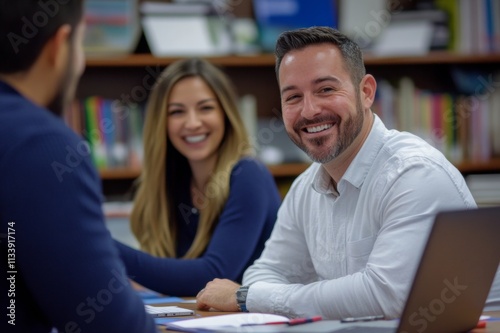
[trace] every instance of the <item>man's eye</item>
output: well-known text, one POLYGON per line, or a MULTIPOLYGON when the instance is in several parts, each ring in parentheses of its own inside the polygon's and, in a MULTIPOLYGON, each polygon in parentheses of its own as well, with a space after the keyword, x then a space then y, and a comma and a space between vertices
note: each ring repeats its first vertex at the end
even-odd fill
POLYGON ((333 91, 334 91, 334 89, 330 87, 324 87, 320 89, 320 92, 323 93, 327 93, 333 91))

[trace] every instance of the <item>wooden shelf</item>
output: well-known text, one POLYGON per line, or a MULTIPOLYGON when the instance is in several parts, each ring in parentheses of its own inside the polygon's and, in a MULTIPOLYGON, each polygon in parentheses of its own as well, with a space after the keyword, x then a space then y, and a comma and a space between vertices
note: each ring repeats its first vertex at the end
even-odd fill
POLYGON ((496 172, 500 172, 500 158, 495 158, 491 160, 486 162, 473 162, 467 161, 460 163, 456 165, 459 170, 463 173, 473 173, 496 172))
MULTIPOLYGON (((484 162, 463 162, 456 165, 460 172, 467 173, 500 172, 500 158, 495 158, 490 161, 484 162)), ((307 169, 311 165, 308 163, 288 163, 290 164, 272 165, 267 165, 272 175, 277 178, 282 177, 296 177, 307 169)), ((140 174, 140 169, 135 169, 121 168, 119 169, 110 169, 100 170, 100 177, 104 180, 136 179, 140 174)))
MULTIPOLYGON (((465 54, 453 53, 445 51, 434 51, 424 56, 375 57, 369 54, 365 54, 365 63, 367 66, 380 65, 402 65, 409 64, 413 65, 440 64, 464 64, 495 63, 500 62, 500 53, 490 54, 465 54)), ((86 64, 90 67, 129 67, 152 66, 166 66, 177 60, 182 59, 182 57, 155 57, 150 54, 133 54, 125 56, 115 57, 88 58, 86 64)), ((224 56, 206 57, 206 59, 215 64, 227 67, 254 67, 269 66, 271 67, 275 65, 275 59, 273 54, 258 54, 260 55, 236 56, 224 56)))
MULTIPOLYGON (((128 56, 118 57, 88 58, 86 64, 88 67, 126 67, 149 66, 165 66, 184 58, 182 57, 164 57, 162 58, 156 57, 150 54, 133 54, 128 56)), ((274 55, 270 54, 260 54, 262 55, 239 56, 203 57, 214 64, 227 67, 243 67, 274 66, 275 60, 274 55)))
POLYGON ((137 178, 140 174, 141 170, 138 168, 118 168, 114 169, 100 169, 99 172, 101 179, 106 180, 132 179, 137 178))
POLYGON ((389 57, 376 57, 368 54, 364 56, 366 66, 367 65, 403 65, 407 64, 416 65, 420 64, 424 65, 428 64, 432 65, 439 64, 471 64, 492 63, 496 63, 500 62, 500 53, 486 54, 463 54, 444 51, 434 51, 424 56, 411 56, 389 57))
MULTIPOLYGON (((294 177, 305 171, 310 164, 306 163, 289 163, 291 164, 273 165, 267 166, 274 177, 294 177)), ((118 168, 116 169, 103 169, 99 170, 100 176, 104 180, 136 179, 140 174, 140 169, 136 168, 118 168)))
POLYGON ((307 169, 310 165, 309 163, 289 163, 291 164, 273 165, 268 165, 268 167, 271 173, 274 177, 295 177, 307 169))

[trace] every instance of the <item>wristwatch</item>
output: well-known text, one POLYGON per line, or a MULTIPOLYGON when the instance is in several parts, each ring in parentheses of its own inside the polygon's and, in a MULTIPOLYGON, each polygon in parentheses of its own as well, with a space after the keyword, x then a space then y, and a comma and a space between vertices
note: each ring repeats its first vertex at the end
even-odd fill
POLYGON ((248 292, 249 286, 241 286, 236 292, 236 298, 238 310, 241 312, 248 312, 246 305, 247 294, 248 292))

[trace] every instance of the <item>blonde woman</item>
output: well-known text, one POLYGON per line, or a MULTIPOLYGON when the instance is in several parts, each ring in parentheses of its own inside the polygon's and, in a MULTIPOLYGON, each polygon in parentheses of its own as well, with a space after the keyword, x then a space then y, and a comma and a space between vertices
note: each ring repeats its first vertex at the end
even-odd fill
POLYGON ((168 295, 193 296, 209 281, 215 278, 241 279, 244 271, 261 253, 274 225, 281 199, 273 178, 265 166, 252 157, 252 147, 237 109, 235 95, 230 81, 220 70, 208 62, 200 59, 185 59, 169 65, 159 78, 150 96, 148 103, 144 132, 144 164, 131 218, 131 227, 144 252, 134 250, 122 244, 117 244, 130 277, 143 286, 168 295))

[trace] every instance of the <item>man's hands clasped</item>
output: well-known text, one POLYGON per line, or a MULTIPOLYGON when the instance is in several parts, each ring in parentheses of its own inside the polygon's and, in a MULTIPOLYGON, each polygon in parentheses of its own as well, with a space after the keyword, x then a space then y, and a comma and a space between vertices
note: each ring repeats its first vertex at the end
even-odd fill
POLYGON ((228 279, 215 279, 207 283, 206 287, 199 292, 196 297, 197 303, 197 308, 200 310, 207 310, 214 309, 219 311, 232 312, 237 312, 238 308, 236 298, 236 291, 239 289, 240 285, 228 279))

